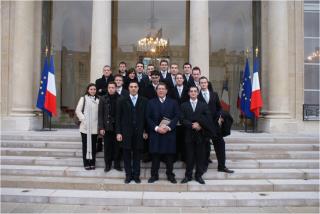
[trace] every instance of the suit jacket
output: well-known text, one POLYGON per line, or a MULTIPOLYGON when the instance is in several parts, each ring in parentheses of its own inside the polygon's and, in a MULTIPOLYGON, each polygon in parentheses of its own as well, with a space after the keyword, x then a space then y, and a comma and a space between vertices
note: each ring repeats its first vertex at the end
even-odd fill
POLYGON ((164 82, 167 86, 169 91, 170 86, 171 88, 170 82, 172 82, 171 75, 168 71, 166 77, 167 78, 164 78, 161 72, 160 70, 160 82, 164 82))
POLYGON ((166 81, 165 79, 168 89, 168 90, 172 90, 175 86, 175 85, 172 79, 172 75, 170 74, 169 76, 167 73, 167 76, 166 81))
POLYGON ((233 119, 229 112, 224 112, 223 110, 222 115, 222 119, 223 117, 224 121, 221 126, 220 129, 219 133, 218 133, 220 137, 224 137, 230 135, 231 133, 231 128, 233 123, 233 119))
POLYGON ((153 85, 151 84, 153 83, 149 84, 148 84, 145 89, 144 91, 144 95, 143 96, 149 100, 157 97, 157 94, 155 89, 153 85))
POLYGON ((136 142, 135 148, 142 149, 144 140, 143 139, 143 133, 146 127, 146 122, 145 118, 147 103, 147 99, 139 95, 137 100, 135 108, 132 102, 130 96, 126 97, 122 97, 118 100, 117 104, 116 127, 116 134, 122 134, 123 140, 121 146, 126 149, 132 149, 132 137, 135 133, 136 140, 135 138, 135 144, 136 142), (136 121, 133 125, 133 119, 135 115, 136 121))
POLYGON ((193 79, 192 75, 190 74, 189 79, 188 81, 186 77, 185 74, 183 76, 184 80, 184 85, 187 86, 188 86, 192 83, 193 79))
POLYGON ((129 96, 129 91, 123 87, 122 88, 120 95, 120 96, 124 97, 123 96, 127 97, 125 96, 129 96))
POLYGON ((179 95, 179 93, 176 85, 174 88, 173 88, 169 91, 169 95, 172 99, 176 100, 180 107, 181 105, 181 104, 189 100, 188 89, 186 86, 184 86, 181 94, 181 98, 179 95))
POLYGON ((193 137, 197 137, 197 141, 200 142, 206 137, 210 137, 215 134, 215 130, 213 128, 213 123, 211 114, 207 104, 199 100, 198 101, 194 112, 193 110, 190 101, 184 102, 181 106, 181 121, 183 125, 186 129, 185 134, 185 141, 188 142, 192 141, 193 137), (192 123, 194 122, 198 122, 202 128, 201 130, 197 131, 193 129, 192 128, 192 123))
POLYGON ((99 96, 103 96, 103 95, 107 94, 107 86, 110 81, 114 81, 114 78, 112 74, 108 77, 107 81, 104 75, 100 78, 95 81, 97 92, 97 93, 99 96), (101 89, 101 92, 98 91, 101 89))
POLYGON ((116 114, 117 104, 117 100, 119 96, 117 92, 112 98, 107 94, 101 97, 100 100, 98 110, 98 129, 100 130, 102 129, 106 131, 115 131, 116 114))
POLYGON ((180 112, 179 107, 176 101, 168 97, 167 97, 163 103, 161 103, 158 97, 148 101, 146 117, 147 119, 149 130, 149 153, 170 154, 174 154, 176 151, 176 125, 180 116, 180 112), (164 117, 165 117, 171 120, 170 124, 167 125, 172 129, 165 134, 161 134, 155 131, 155 127, 158 126, 164 117))
POLYGON ((149 85, 150 81, 148 75, 144 74, 142 74, 142 78, 139 83, 139 81, 138 80, 139 90, 138 94, 143 96, 145 92, 145 88, 149 85))

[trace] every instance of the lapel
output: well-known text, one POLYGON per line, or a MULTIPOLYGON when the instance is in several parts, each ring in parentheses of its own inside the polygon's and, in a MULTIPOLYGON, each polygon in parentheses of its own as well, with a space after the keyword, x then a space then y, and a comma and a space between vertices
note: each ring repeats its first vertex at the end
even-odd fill
MULTIPOLYGON (((131 99, 130 94, 126 99, 127 105, 131 108, 133 108, 134 107, 132 102, 131 99)), ((137 103, 136 102, 136 104, 137 104, 137 103)))

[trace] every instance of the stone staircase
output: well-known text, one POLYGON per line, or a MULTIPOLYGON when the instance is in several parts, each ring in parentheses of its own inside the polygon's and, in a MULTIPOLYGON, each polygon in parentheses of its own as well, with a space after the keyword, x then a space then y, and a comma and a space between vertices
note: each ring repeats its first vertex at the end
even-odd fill
MULTIPOLYGON (((161 181, 148 185, 147 180, 150 175, 150 163, 142 163, 141 178, 143 183, 139 184, 132 182, 126 185, 123 183, 124 173, 113 170, 105 174, 104 169, 103 153, 97 153, 97 170, 85 171, 82 165, 80 136, 77 130, 60 130, 49 132, 6 132, 1 135, 1 202, 37 203, 116 206, 148 207, 258 207, 319 206, 319 136, 284 135, 258 134, 251 134, 234 131, 232 135, 226 138, 227 160, 227 167, 235 170, 235 174, 227 174, 215 171, 217 164, 214 152, 211 157, 213 161, 204 177, 207 185, 201 185, 194 181, 184 184, 172 184, 165 180, 164 165, 161 165, 160 175, 161 181)), ((180 162, 176 162, 174 169, 178 182, 184 177, 184 165, 180 162)))

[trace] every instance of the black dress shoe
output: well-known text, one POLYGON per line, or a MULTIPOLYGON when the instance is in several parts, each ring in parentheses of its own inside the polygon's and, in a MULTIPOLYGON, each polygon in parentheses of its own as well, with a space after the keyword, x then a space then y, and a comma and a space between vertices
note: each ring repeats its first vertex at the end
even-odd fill
POLYGON ((90 166, 91 171, 92 170, 95 170, 95 166, 90 166))
POLYGON ((182 185, 184 183, 186 183, 192 180, 191 178, 186 177, 181 181, 182 185))
POLYGON ((104 172, 109 172, 111 170, 111 166, 109 165, 105 167, 104 172))
POLYGON ((125 184, 129 184, 131 181, 131 177, 126 177, 124 182, 125 184))
POLYGON ((205 181, 201 178, 203 177, 196 177, 195 179, 198 183, 203 184, 205 184, 205 181))
POLYGON ((218 169, 219 172, 232 173, 234 173, 234 171, 229 169, 226 167, 222 169, 218 169))
POLYGON ((137 177, 132 180, 136 181, 134 182, 138 184, 142 182, 141 181, 139 177, 137 177))
POLYGON ((167 180, 174 184, 177 183, 176 179, 173 177, 168 177, 167 180))
POLYGON ((154 176, 153 176, 149 178, 148 183, 153 183, 158 180, 159 180, 159 178, 154 176))
POLYGON ((214 162, 210 159, 208 159, 208 164, 212 163, 214 162))

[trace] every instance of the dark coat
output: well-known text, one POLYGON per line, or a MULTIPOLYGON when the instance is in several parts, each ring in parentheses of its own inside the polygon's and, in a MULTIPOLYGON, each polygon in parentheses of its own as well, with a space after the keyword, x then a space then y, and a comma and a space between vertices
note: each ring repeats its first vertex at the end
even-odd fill
POLYGON ((160 74, 160 82, 163 82, 167 85, 168 91, 169 89, 171 86, 170 87, 170 82, 172 82, 171 75, 168 71, 165 79, 164 76, 163 78, 161 71, 160 74))
POLYGON ((99 102, 98 115, 98 130, 113 131, 115 131, 116 114, 117 104, 117 100, 119 96, 117 93, 111 98, 108 94, 101 97, 99 102))
POLYGON ((188 81, 186 77, 185 75, 186 74, 183 75, 184 81, 184 85, 187 86, 188 86, 192 83, 193 79, 192 75, 191 74, 188 81))
POLYGON ((107 93, 107 86, 109 82, 114 81, 114 76, 113 78, 112 74, 108 77, 107 81, 104 75, 100 78, 95 81, 97 92, 98 95, 101 96, 106 95, 107 93), (101 92, 100 90, 101 88, 101 92))
POLYGON ((157 94, 155 89, 152 84, 153 83, 149 84, 148 84, 145 89, 144 91, 144 95, 143 96, 149 100, 157 97, 157 94))
POLYGON ((163 103, 160 102, 159 98, 155 98, 148 101, 147 112, 146 116, 148 124, 149 130, 149 153, 170 154, 174 154, 176 151, 176 125, 180 116, 180 112, 179 107, 176 101, 168 97, 167 97, 163 103), (165 134, 160 134, 155 131, 155 127, 159 125, 161 121, 164 117, 171 120, 169 126, 171 130, 165 134))
POLYGON ((211 137, 214 133, 212 117, 208 107, 204 102, 198 100, 195 111, 193 112, 192 106, 190 102, 191 101, 184 102, 181 106, 181 121, 183 125, 186 129, 185 134, 185 141, 187 142, 192 140, 194 134, 195 135, 197 136, 199 141, 201 141, 205 138, 207 137, 211 137), (192 128, 192 123, 194 122, 198 122, 202 128, 201 130, 197 131, 193 129, 192 128))
POLYGON ((184 86, 181 94, 181 97, 179 97, 179 93, 177 88, 176 86, 169 91, 169 96, 173 99, 177 101, 179 106, 181 106, 181 104, 188 101, 189 100, 188 89, 186 86, 184 86))
POLYGON ((121 95, 121 97, 125 96, 125 97, 129 96, 129 91, 123 87, 121 91, 120 97, 121 95))
POLYGON ((135 108, 132 102, 130 96, 126 97, 121 97, 118 101, 117 106, 116 129, 116 134, 122 134, 123 140, 121 144, 123 148, 128 149, 132 149, 132 137, 135 133, 136 139, 134 147, 139 149, 143 149, 143 133, 146 127, 146 122, 145 117, 147 105, 147 99, 139 95, 137 100, 135 108), (136 122, 134 125, 133 123, 134 111, 136 118, 136 122))
POLYGON ((138 93, 143 96, 145 91, 145 88, 149 85, 150 81, 148 75, 144 74, 142 74, 142 80, 141 78, 140 83, 138 80, 139 89, 138 93))
POLYGON ((229 112, 225 112, 223 111, 221 116, 224 120, 224 121, 221 126, 218 134, 221 137, 225 137, 231 134, 231 128, 233 123, 233 119, 229 112))

